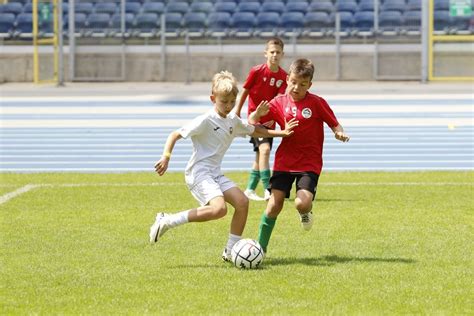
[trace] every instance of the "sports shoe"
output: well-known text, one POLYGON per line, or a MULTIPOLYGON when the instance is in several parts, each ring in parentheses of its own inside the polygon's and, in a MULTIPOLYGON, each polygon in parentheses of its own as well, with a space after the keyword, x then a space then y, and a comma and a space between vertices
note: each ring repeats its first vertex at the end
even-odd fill
POLYGON ((232 262, 231 253, 229 252, 227 252, 227 248, 224 248, 222 255, 222 260, 225 262, 232 262))
POLYGON ((264 200, 267 201, 270 199, 271 193, 268 189, 265 189, 264 192, 264 200))
POLYGON ((303 229, 307 231, 311 230, 313 223, 313 215, 311 211, 309 212, 304 214, 300 214, 300 219, 303 229))
POLYGON ((246 189, 244 192, 244 194, 251 200, 258 201, 262 201, 265 199, 259 196, 258 196, 254 190, 246 189))
POLYGON ((167 214, 160 212, 156 214, 156 219, 154 223, 150 228, 150 232, 149 234, 150 238, 150 242, 154 243, 158 241, 159 239, 169 228, 166 222, 166 220, 167 214))

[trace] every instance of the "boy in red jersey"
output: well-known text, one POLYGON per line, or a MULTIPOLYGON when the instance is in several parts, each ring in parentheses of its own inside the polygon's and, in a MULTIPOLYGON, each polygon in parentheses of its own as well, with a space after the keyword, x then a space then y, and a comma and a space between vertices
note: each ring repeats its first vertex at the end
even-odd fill
MULTIPOLYGON (((252 67, 244 84, 242 94, 236 109, 236 113, 240 118, 243 105, 248 97, 248 115, 255 111, 258 105, 263 101, 269 101, 279 94, 284 94, 286 89, 286 81, 287 73, 279 66, 283 55, 284 44, 280 38, 273 38, 267 41, 266 48, 264 54, 266 58, 266 63, 252 67)), ((254 152, 256 153, 246 190, 244 192, 249 199, 258 200, 268 199, 271 194, 266 190, 269 184, 270 175, 269 161, 273 138, 251 138, 249 142, 253 144, 254 152), (261 179, 264 189, 265 195, 264 199, 260 197, 254 192, 261 179)), ((274 129, 274 123, 269 121, 267 127, 274 129)))
POLYGON ((295 118, 299 125, 295 128, 292 136, 283 139, 276 152, 273 170, 273 175, 270 180, 271 196, 261 220, 258 240, 265 252, 267 248, 276 220, 283 207, 285 197, 289 195, 294 181, 296 180, 296 191, 295 206, 299 213, 302 226, 306 230, 310 230, 313 222, 312 203, 315 197, 316 189, 323 162, 322 157, 324 137, 324 122, 333 130, 336 139, 345 142, 349 141, 349 136, 345 134, 343 129, 326 101, 322 98, 308 92, 311 85, 314 72, 314 65, 308 59, 298 59, 291 64, 287 81, 288 87, 286 95, 277 96, 269 103, 265 102, 259 105, 259 109, 249 116, 249 123, 265 122, 271 120, 275 121, 279 126, 284 128, 285 122, 295 118))

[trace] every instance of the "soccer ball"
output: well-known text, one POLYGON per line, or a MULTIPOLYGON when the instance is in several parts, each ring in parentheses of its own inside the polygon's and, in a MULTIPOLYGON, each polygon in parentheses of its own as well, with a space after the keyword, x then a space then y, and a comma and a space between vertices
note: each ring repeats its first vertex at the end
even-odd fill
POLYGON ((239 268, 248 269, 255 269, 259 267, 263 260, 264 256, 263 250, 260 244, 256 240, 250 239, 241 239, 234 245, 231 251, 231 255, 232 261, 235 266, 239 268))

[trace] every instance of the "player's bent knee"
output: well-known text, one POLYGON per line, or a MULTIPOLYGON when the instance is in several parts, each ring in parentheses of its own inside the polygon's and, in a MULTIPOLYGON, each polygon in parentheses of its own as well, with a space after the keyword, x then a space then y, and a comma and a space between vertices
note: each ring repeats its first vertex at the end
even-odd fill
POLYGON ((216 219, 224 217, 227 213, 227 208, 225 204, 223 205, 213 206, 212 211, 212 215, 214 219, 216 219))
POLYGON ((297 198, 295 200, 295 206, 298 211, 302 211, 304 213, 309 212, 312 208, 312 201, 310 200, 304 200, 297 198))

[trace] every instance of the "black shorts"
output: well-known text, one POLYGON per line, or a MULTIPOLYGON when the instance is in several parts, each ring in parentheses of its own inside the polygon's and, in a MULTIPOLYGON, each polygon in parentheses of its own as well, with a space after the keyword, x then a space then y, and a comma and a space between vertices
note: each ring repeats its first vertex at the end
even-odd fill
POLYGON ((296 192, 301 189, 305 189, 313 194, 313 201, 316 194, 316 190, 319 178, 319 175, 313 172, 292 172, 274 171, 272 176, 270 180, 269 189, 274 189, 282 191, 286 193, 286 198, 289 198, 292 186, 294 181, 296 180, 296 192))
POLYGON ((263 138, 251 137, 249 142, 253 144, 254 153, 259 151, 259 145, 265 143, 269 143, 270 149, 272 149, 273 139, 274 138, 263 138))

